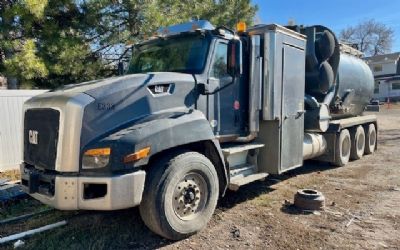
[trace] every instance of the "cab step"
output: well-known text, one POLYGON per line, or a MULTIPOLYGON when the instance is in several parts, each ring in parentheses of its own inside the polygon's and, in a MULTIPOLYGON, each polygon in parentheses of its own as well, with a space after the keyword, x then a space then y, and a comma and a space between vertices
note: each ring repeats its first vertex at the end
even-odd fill
POLYGON ((239 153, 253 149, 264 147, 264 144, 256 143, 248 143, 246 144, 240 144, 232 145, 225 147, 222 148, 222 151, 224 155, 230 155, 239 153))
POLYGON ((257 169, 255 165, 249 164, 243 164, 230 169, 230 175, 231 179, 237 177, 244 177, 253 174, 257 172, 257 169))
POLYGON ((237 191, 239 188, 239 187, 250 183, 258 180, 262 180, 264 179, 269 175, 266 173, 255 173, 257 174, 253 174, 243 177, 237 176, 239 177, 235 177, 230 180, 229 189, 233 191, 237 191))
POLYGON ((243 144, 235 144, 227 145, 222 148, 222 150, 225 160, 229 165, 230 169, 233 169, 239 166, 241 166, 245 164, 251 164, 256 166, 256 162, 258 151, 259 148, 264 147, 264 144, 250 143, 247 143, 243 144))
POLYGON ((257 163, 257 159, 259 148, 264 147, 264 144, 256 143, 245 143, 241 144, 233 144, 227 145, 221 149, 224 155, 225 161, 229 166, 230 174, 230 180, 229 189, 234 191, 238 190, 240 186, 265 178, 269 174, 265 173, 259 173, 257 163))

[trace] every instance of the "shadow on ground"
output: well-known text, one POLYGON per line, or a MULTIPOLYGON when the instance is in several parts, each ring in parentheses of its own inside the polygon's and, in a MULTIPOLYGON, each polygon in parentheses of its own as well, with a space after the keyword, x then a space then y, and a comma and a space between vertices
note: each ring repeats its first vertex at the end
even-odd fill
POLYGON ((320 162, 314 161, 306 161, 303 167, 298 168, 287 172, 280 175, 270 175, 263 181, 255 182, 242 187, 236 192, 228 190, 225 196, 219 202, 218 208, 222 210, 229 209, 240 203, 248 201, 253 199, 263 194, 267 194, 275 190, 275 189, 270 186, 274 186, 273 185, 299 175, 304 175, 315 172, 319 172, 329 170, 335 168, 335 167, 327 163, 320 162))
MULTIPOLYGON (((61 249, 65 248, 72 249, 151 249, 158 248, 172 244, 174 242, 162 238, 150 231, 141 220, 138 207, 130 209, 107 212, 86 211, 80 212, 57 212, 64 214, 68 221, 68 226, 58 229, 46 234, 41 234, 28 241, 27 248, 34 249, 61 249)), ((303 167, 278 176, 269 176, 263 181, 256 182, 242 187, 237 192, 227 191, 226 196, 219 200, 218 209, 218 213, 226 211, 239 204, 255 198, 263 194, 268 194, 276 189, 270 186, 298 175, 303 175, 313 172, 331 169, 332 167, 327 164, 315 162, 306 162, 303 167)), ((287 208, 283 208, 285 213, 298 213, 289 206, 287 208)))

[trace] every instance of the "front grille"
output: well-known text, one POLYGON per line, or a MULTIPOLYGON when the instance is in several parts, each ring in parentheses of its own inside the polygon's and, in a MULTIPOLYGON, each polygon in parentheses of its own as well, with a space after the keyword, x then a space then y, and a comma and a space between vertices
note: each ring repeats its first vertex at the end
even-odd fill
POLYGON ((57 148, 59 133, 59 127, 60 115, 59 111, 52 109, 30 109, 25 112, 24 127, 24 161, 32 165, 51 170, 55 169, 55 164, 57 153, 57 148))

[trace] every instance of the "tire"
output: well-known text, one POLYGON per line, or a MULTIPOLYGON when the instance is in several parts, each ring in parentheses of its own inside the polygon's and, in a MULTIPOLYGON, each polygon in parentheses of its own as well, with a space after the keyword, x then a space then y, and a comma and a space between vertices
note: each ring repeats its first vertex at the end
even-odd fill
POLYGON ((319 63, 327 60, 333 55, 335 48, 335 39, 332 33, 326 30, 325 30, 322 36, 317 40, 316 49, 316 55, 318 59, 319 63))
POLYGON ((196 233, 203 229, 211 218, 216 206, 219 194, 219 184, 217 173, 215 168, 208 158, 201 154, 196 152, 179 152, 162 158, 152 166, 147 175, 145 187, 141 204, 139 208, 141 216, 145 224, 154 232, 168 239, 175 240, 180 240, 196 233))
POLYGON ((365 140, 365 154, 371 154, 375 151, 376 147, 377 139, 377 135, 376 128, 374 124, 370 124, 366 127, 365 140))
POLYGON ((340 167, 346 165, 349 161, 350 157, 351 145, 351 140, 349 131, 347 129, 343 129, 340 133, 335 146, 335 162, 333 162, 333 164, 340 167))
POLYGON ((334 80, 334 75, 332 67, 329 63, 325 61, 326 62, 322 62, 319 69, 319 87, 320 93, 324 93, 323 94, 327 93, 333 84, 334 80))
POLYGON ((325 206, 325 198, 322 194, 322 193, 315 190, 311 190, 305 189, 307 190, 297 190, 299 191, 295 194, 294 201, 294 205, 298 208, 304 210, 323 210, 325 206))
POLYGON ((351 136, 351 142, 352 140, 350 159, 352 160, 356 160, 361 159, 364 154, 365 146, 365 134, 364 129, 361 125, 359 126, 358 126, 352 131, 351 136))

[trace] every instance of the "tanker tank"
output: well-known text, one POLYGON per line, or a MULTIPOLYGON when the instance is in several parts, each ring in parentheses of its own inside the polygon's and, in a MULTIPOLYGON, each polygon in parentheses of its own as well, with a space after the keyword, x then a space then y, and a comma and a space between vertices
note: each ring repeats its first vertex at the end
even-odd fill
POLYGON ((367 105, 372 97, 374 88, 374 79, 371 71, 366 63, 361 59, 362 53, 346 45, 340 43, 332 31, 324 26, 317 25, 308 27, 300 26, 293 26, 287 27, 307 36, 306 59, 305 106, 305 127, 306 131, 315 132, 325 132, 328 128, 330 120, 356 116, 361 115, 367 105))
POLYGON ((331 116, 335 119, 361 115, 367 105, 372 97, 374 89, 374 77, 368 65, 361 59, 349 54, 341 53, 340 56, 340 61, 338 71, 338 76, 336 84, 337 85, 335 94, 341 101, 338 105, 334 99, 331 105, 331 116))

